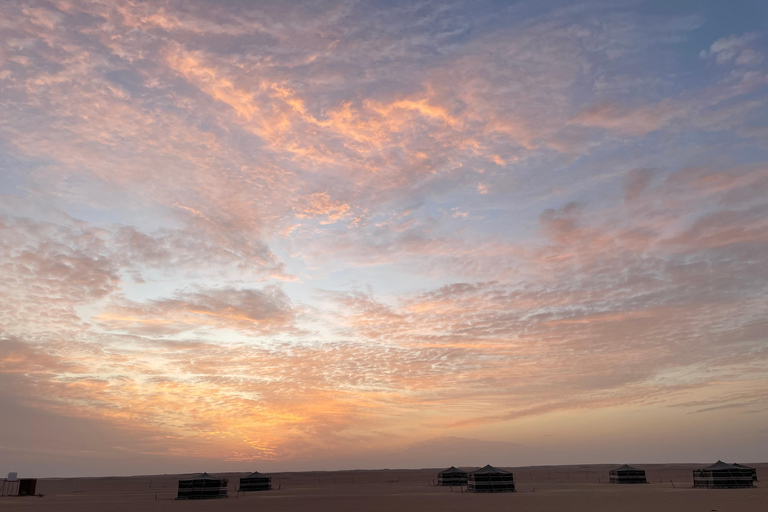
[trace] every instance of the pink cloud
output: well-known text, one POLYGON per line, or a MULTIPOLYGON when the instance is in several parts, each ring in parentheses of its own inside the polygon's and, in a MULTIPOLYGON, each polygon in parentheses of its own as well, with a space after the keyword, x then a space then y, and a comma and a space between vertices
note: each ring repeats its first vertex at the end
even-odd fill
POLYGON ((106 329, 124 331, 142 335, 164 335, 205 328, 234 329, 248 334, 263 335, 278 332, 296 332, 293 327, 295 316, 287 296, 279 288, 272 287, 262 290, 237 290, 233 289, 201 290, 193 293, 179 294, 173 299, 155 300, 148 304, 139 304, 126 301, 108 306, 93 319, 106 329))

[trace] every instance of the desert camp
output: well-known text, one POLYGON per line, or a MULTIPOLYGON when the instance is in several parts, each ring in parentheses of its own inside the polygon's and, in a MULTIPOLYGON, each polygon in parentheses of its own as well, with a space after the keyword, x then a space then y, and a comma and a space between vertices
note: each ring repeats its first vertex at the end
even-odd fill
POLYGON ((188 478, 182 479, 178 481, 178 489, 177 500, 210 499, 227 498, 227 489, 228 479, 216 477, 204 472, 204 473, 188 478))
POLYGON ((703 469, 693 470, 693 487, 714 489, 717 488, 743 488, 754 487, 753 476, 751 468, 745 468, 723 462, 719 460, 716 463, 703 469))
POLYGON ((614 469, 609 472, 609 479, 610 483, 623 484, 630 484, 647 483, 646 475, 645 471, 626 464, 614 469))
POLYGON ((453 466, 438 473, 438 481, 437 485, 444 486, 457 486, 466 485, 467 481, 467 472, 459 469, 453 466))
POLYGON ((271 478, 256 471, 249 475, 240 479, 239 492, 250 492, 271 490, 271 478))
POLYGON ((467 488, 468 492, 483 493, 516 492, 513 473, 499 469, 487 464, 485 467, 468 473, 467 480, 467 488))

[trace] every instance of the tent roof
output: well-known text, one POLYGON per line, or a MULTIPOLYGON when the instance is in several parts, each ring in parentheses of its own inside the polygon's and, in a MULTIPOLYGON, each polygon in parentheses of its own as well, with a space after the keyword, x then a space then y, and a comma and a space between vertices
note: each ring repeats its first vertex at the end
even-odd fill
POLYGON ((625 464, 615 469, 614 471, 643 471, 639 469, 634 467, 627 464, 625 464))
POLYGON ((267 476, 256 471, 254 471, 254 472, 243 478, 252 478, 261 477, 265 478, 267 476))
POLYGON ((705 470, 728 470, 739 469, 738 467, 731 464, 726 463, 722 461, 718 460, 716 463, 710 466, 705 468, 705 470))
POLYGON ((736 463, 733 463, 733 467, 734 466, 738 468, 745 469, 756 469, 745 465, 744 465, 736 463))
POLYGON ((466 472, 457 468, 453 466, 451 466, 451 467, 444 470, 439 473, 463 473, 465 474, 466 472))
POLYGON ((486 466, 480 469, 470 472, 476 474, 508 474, 509 472, 494 467, 490 465, 486 465, 486 466))
POLYGON ((181 480, 221 480, 221 478, 217 477, 211 475, 206 472, 187 478, 181 480))

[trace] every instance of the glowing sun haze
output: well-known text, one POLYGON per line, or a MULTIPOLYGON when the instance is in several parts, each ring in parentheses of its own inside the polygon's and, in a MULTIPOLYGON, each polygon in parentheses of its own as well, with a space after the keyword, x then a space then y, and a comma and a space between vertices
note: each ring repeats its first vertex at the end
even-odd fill
POLYGON ((0 468, 33 476, 218 471, 626 462, 766 461, 768 448, 768 9, 763 1, 464 2, 7 0, 0 10, 0 468))

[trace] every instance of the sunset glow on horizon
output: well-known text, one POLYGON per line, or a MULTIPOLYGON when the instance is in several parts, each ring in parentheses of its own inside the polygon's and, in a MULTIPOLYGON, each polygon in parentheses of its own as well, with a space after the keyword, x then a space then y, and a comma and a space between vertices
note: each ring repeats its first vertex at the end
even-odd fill
POLYGON ((0 256, 0 471, 52 476, 190 472, 646 462, 767 461, 768 455, 768 6, 761 2, 469 2, 24 0, 4 3, 0 15, 0 256))

